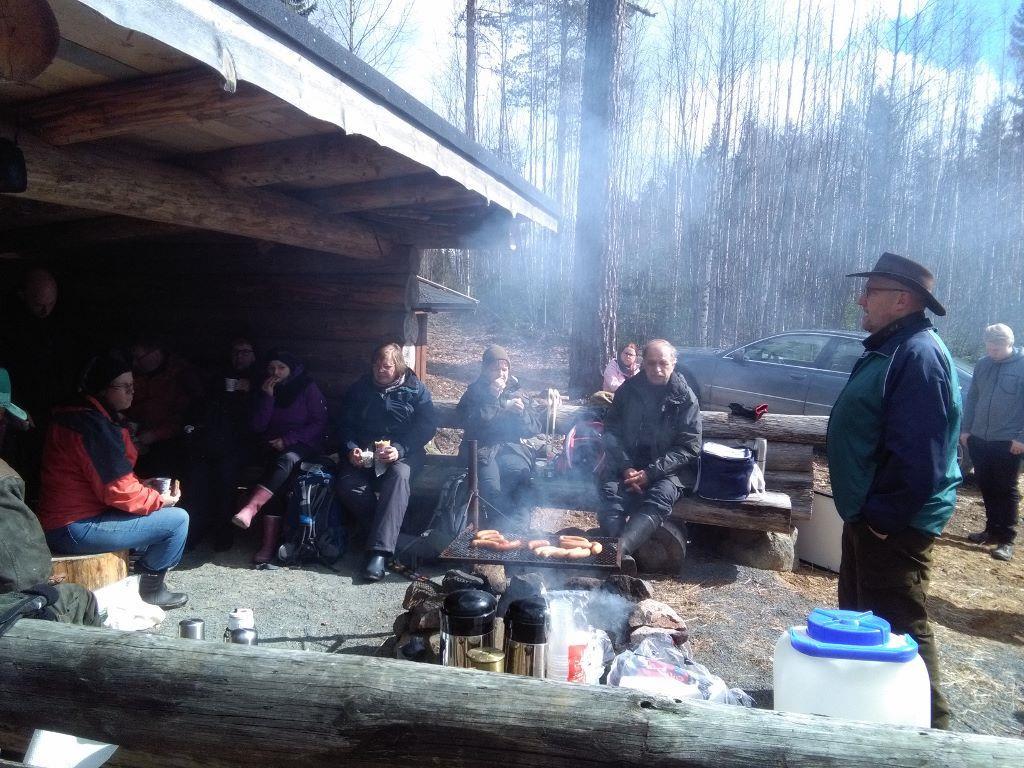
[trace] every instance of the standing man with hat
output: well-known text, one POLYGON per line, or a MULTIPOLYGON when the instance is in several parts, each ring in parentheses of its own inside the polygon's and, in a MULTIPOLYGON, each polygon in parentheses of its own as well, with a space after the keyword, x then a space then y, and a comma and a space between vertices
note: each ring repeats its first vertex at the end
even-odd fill
POLYGON ((961 441, 969 450, 974 463, 977 482, 983 497, 986 514, 986 525, 984 529, 968 536, 971 542, 979 544, 992 543, 996 545, 991 554, 995 559, 1009 561, 1013 555, 1020 498, 1018 483, 1024 451, 1024 353, 1014 346, 1014 333, 1006 324, 989 325, 984 332, 986 355, 976 365, 965 407, 961 441))
POLYGON ((948 728, 949 708, 939 689, 938 656, 927 613, 926 600, 934 540, 941 532, 954 512, 956 489, 962 480, 956 459, 961 417, 961 403, 958 380, 951 355, 924 312, 925 308, 943 317, 947 312, 933 295, 934 277, 925 267, 901 256, 884 252, 872 270, 847 276, 868 278, 857 302, 863 310, 862 327, 871 334, 863 342, 865 350, 832 410, 828 427, 827 450, 834 501, 844 523, 838 593, 840 609, 874 612, 889 621, 894 632, 908 634, 916 640, 932 681, 932 727, 948 728))

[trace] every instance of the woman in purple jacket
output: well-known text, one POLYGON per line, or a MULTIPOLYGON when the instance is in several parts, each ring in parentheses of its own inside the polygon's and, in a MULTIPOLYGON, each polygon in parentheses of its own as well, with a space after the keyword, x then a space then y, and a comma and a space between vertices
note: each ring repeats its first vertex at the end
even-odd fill
MULTIPOLYGON (((248 528, 260 510, 286 482, 295 466, 302 460, 323 450, 328 418, 324 396, 302 365, 286 350, 274 350, 268 355, 267 376, 254 399, 251 427, 272 455, 263 475, 248 501, 232 518, 232 522, 243 529, 248 528)), ((264 517, 263 545, 253 559, 260 564, 272 560, 281 526, 281 517, 268 515, 264 517)))

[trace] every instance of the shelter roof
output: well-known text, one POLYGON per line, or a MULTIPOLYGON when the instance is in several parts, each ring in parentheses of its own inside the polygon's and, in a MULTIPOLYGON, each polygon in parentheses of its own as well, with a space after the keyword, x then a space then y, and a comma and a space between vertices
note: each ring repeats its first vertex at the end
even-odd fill
POLYGON ((413 309, 423 311, 464 311, 473 310, 479 304, 479 300, 427 279, 421 276, 417 276, 417 297, 413 305, 413 309))
MULTIPOLYGON (((132 3, 115 0, 44 0, 55 16, 60 36, 55 58, 39 75, 25 82, 0 81, 0 136, 17 132, 28 164, 29 191, 18 195, 0 195, 0 230, 14 230, 22 244, 66 243, 68 232, 130 238, 162 237, 199 230, 373 259, 397 243, 425 247, 469 247, 506 242, 513 218, 525 218, 552 229, 557 228, 557 206, 505 164, 276 0, 166 0, 132 3)), ((14 48, 23 41, 0 41, 14 48)))

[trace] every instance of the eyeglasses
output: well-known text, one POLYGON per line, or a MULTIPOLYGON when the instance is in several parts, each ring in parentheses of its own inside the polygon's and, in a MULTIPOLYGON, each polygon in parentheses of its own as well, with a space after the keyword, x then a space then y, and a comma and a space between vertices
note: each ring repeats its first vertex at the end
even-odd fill
POLYGON ((869 297, 872 293, 881 292, 909 292, 909 289, 902 289, 882 287, 871 287, 865 286, 862 291, 862 295, 869 297))
POLYGON ((115 384, 109 385, 108 389, 118 389, 123 390, 127 394, 133 394, 135 390, 134 383, 123 383, 121 384, 115 384))

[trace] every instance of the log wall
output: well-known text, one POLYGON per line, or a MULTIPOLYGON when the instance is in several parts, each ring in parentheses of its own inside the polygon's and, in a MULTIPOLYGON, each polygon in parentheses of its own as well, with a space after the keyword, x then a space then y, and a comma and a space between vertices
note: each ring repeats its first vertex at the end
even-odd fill
MULTIPOLYGON (((410 310, 420 253, 411 248, 395 248, 375 260, 353 259, 284 246, 268 248, 254 242, 232 240, 221 243, 164 242, 157 244, 122 243, 98 249, 63 252, 45 262, 58 276, 65 312, 72 306, 78 329, 96 347, 126 344, 140 329, 164 335, 174 349, 201 366, 225 363, 230 340, 239 334, 251 336, 260 354, 275 347, 287 348, 303 360, 328 397, 338 397, 357 376, 368 371, 372 349, 386 340, 415 345, 420 332, 417 319, 410 310)), ((26 265, 9 262, 1 270, 13 280, 15 269, 26 265)))

